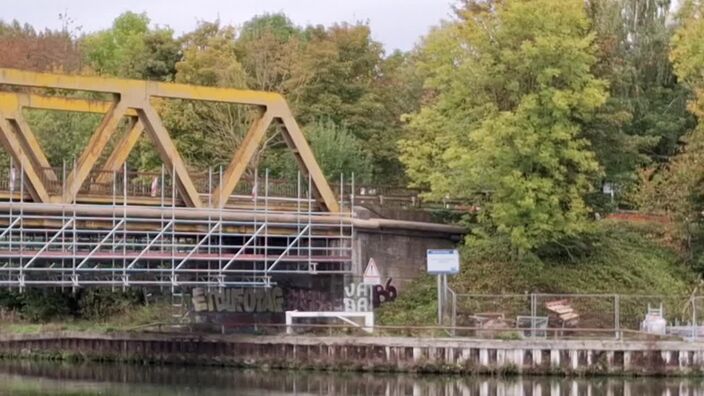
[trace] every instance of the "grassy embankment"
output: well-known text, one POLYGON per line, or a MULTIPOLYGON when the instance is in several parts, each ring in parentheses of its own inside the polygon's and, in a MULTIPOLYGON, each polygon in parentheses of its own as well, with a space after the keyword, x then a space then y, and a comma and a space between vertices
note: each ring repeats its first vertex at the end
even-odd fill
MULTIPOLYGON (((449 278, 449 285, 457 293, 489 293, 494 294, 553 293, 638 294, 675 296, 670 304, 666 303, 666 311, 679 311, 694 287, 697 277, 668 238, 668 227, 661 224, 648 223, 636 224, 610 220, 598 222, 595 232, 568 253, 563 249, 526 255, 518 259, 508 259, 506 246, 497 243, 471 247, 465 246, 461 248, 462 256, 461 274, 449 278)), ((378 325, 435 325, 437 314, 435 277, 426 276, 413 283, 411 287, 401 292, 396 300, 383 306, 378 312, 378 325)), ((643 312, 651 300, 635 297, 628 307, 635 312, 643 312)), ((612 305, 604 298, 599 304, 594 297, 591 310, 601 309, 608 310, 612 305)), ((511 311, 511 307, 502 306, 500 301, 491 307, 498 311, 511 311)))
POLYGON ((146 305, 144 295, 135 291, 122 292, 118 291, 114 292, 107 289, 95 289, 81 290, 77 293, 73 293, 69 290, 45 289, 30 289, 20 293, 15 290, 1 290, 0 295, 0 333, 38 333, 52 331, 83 331, 100 332, 136 330, 142 327, 172 320, 173 308, 170 303, 153 301, 146 305))
POLYGON ((170 304, 159 303, 146 306, 136 306, 128 311, 117 313, 109 317, 88 319, 71 317, 55 318, 44 321, 35 321, 19 317, 0 323, 0 333, 24 334, 63 331, 82 331, 97 332, 130 331, 160 323, 168 322, 171 318, 170 311, 170 304))

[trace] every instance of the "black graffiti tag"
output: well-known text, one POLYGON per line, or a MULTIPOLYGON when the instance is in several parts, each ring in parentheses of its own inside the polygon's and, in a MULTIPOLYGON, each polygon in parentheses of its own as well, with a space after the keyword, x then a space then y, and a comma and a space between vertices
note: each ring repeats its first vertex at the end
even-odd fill
POLYGON ((373 289, 373 307, 378 308, 381 304, 395 300, 397 296, 397 291, 395 287, 391 283, 393 278, 389 278, 386 282, 385 286, 379 285, 375 285, 373 289))

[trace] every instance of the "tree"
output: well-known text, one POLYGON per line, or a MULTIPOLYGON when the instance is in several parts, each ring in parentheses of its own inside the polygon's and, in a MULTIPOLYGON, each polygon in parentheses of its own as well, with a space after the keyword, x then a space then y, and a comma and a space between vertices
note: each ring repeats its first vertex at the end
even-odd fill
POLYGON ((704 46, 702 46, 702 37, 704 37, 704 2, 697 0, 688 0, 683 4, 679 18, 681 25, 672 39, 671 61, 673 61, 675 72, 680 80, 694 93, 694 97, 689 103, 689 110, 700 120, 697 128, 702 129, 704 117, 704 46))
POLYGON ((300 63, 302 58, 300 54, 304 48, 304 43, 301 29, 293 24, 284 14, 267 14, 256 16, 244 24, 236 43, 236 54, 246 73, 248 86, 253 89, 278 92, 292 100, 291 106, 295 108, 296 90, 306 82, 305 76, 300 71, 301 67, 300 63))
POLYGON ((67 28, 62 30, 47 30, 39 32, 29 25, 22 26, 16 21, 10 24, 0 21, 0 51, 3 55, 0 59, 0 67, 13 68, 43 72, 52 71, 66 72, 68 73, 75 72, 81 67, 81 59, 79 49, 67 28))
MULTIPOLYGON (((330 181, 338 181, 341 175, 348 179, 353 173, 357 183, 370 182, 372 168, 369 156, 364 150, 362 142, 356 138, 343 126, 339 126, 329 120, 322 120, 305 126, 304 131, 306 138, 317 161, 326 177, 330 181)), ((266 166, 272 170, 274 174, 295 181, 298 166, 294 158, 288 150, 280 150, 267 157, 265 162, 266 166)))
POLYGON ((383 52, 382 45, 372 39, 369 26, 361 24, 341 24, 325 28, 321 26, 310 27, 305 30, 306 43, 299 75, 306 82, 293 97, 297 105, 297 114, 300 121, 305 124, 311 124, 323 119, 328 119, 337 125, 345 126, 357 139, 370 143, 364 146, 372 160, 376 180, 384 180, 384 175, 393 175, 387 179, 393 179, 399 174, 398 167, 388 166, 397 156, 397 145, 398 130, 394 130, 389 122, 389 113, 383 98, 376 86, 380 81, 383 62, 383 52))
MULTIPOLYGON (((199 102, 180 100, 171 100, 163 105, 164 122, 184 159, 193 167, 198 169, 227 164, 242 140, 253 117, 253 111, 245 106, 219 103, 199 102)), ((176 64, 176 82, 210 86, 238 88, 246 88, 246 74, 236 57, 235 46, 235 29, 230 26, 221 26, 219 22, 202 22, 196 30, 182 37, 183 59, 176 64)), ((142 159, 142 168, 154 168, 157 162, 154 155, 150 154, 142 159)))
POLYGON ((145 13, 139 14, 131 12, 125 12, 115 19, 111 28, 88 35, 81 40, 81 47, 89 65, 99 74, 129 78, 159 80, 173 80, 176 62, 180 59, 179 45, 173 37, 173 30, 166 28, 149 29, 150 20, 145 13))
POLYGON ((582 233, 587 227, 588 208, 583 197, 591 188, 591 182, 599 173, 599 165, 583 135, 582 126, 606 100, 605 84, 591 73, 596 61, 594 44, 583 2, 578 0, 468 1, 459 13, 460 20, 435 31, 426 41, 425 67, 430 71, 427 83, 436 98, 410 117, 411 135, 402 142, 403 159, 415 184, 431 186, 434 195, 472 198, 477 191, 490 192, 482 209, 480 232, 506 236, 520 252, 582 233))
MULTIPOLYGON (((695 128, 683 138, 684 145, 678 154, 672 158, 662 172, 656 173, 652 171, 644 173, 642 186, 638 193, 642 206, 653 211, 663 211, 671 215, 680 227, 681 236, 693 252, 701 252, 704 235, 701 225, 704 206, 704 49, 701 43, 704 36, 704 2, 691 0, 684 3, 678 16, 679 26, 672 38, 672 48, 670 56, 676 74, 680 82, 694 94, 688 104, 689 110, 699 121, 695 128)), ((704 265, 700 258, 698 266, 704 265)))
MULTIPOLYGON (((0 54, 0 67, 15 68, 43 72, 54 72, 75 73, 81 69, 81 53, 67 25, 61 30, 47 30, 40 32, 28 25, 21 25, 15 20, 12 24, 0 23, 0 54)), ((32 126, 51 164, 60 167, 64 159, 69 161, 79 154, 96 122, 96 116, 62 112, 53 112, 34 110, 25 110, 25 117, 32 126)), ((1 161, 6 164, 9 160, 3 151, 1 161)))
POLYGON ((677 152, 680 138, 692 125, 692 117, 686 110, 687 89, 678 83, 669 60, 669 41, 672 34, 670 9, 671 5, 669 0, 593 0, 588 3, 588 11, 593 23, 592 29, 596 36, 598 62, 595 68, 595 74, 609 83, 610 97, 594 118, 584 126, 585 134, 604 169, 605 180, 626 189, 636 181, 636 170, 643 165, 661 164, 677 152))

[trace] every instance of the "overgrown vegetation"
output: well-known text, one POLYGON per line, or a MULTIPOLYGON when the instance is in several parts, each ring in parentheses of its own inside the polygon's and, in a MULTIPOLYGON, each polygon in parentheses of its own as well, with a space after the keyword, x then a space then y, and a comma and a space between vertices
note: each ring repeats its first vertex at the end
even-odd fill
POLYGON ((113 291, 106 289, 81 289, 74 293, 69 289, 63 290, 46 288, 48 289, 27 289, 21 293, 16 290, 0 290, 0 332, 26 333, 30 332, 68 330, 87 330, 98 331, 123 330, 164 321, 171 319, 172 311, 170 305, 156 302, 147 303, 141 290, 113 291))
MULTIPOLYGON (((462 269, 459 275, 450 277, 449 284, 457 293, 501 294, 544 293, 644 294, 674 296, 685 296, 692 291, 697 277, 680 254, 672 245, 667 228, 660 224, 631 224, 619 221, 601 221, 589 237, 580 240, 579 245, 572 246, 572 258, 564 256, 561 250, 546 249, 540 252, 523 255, 520 259, 512 259, 505 254, 509 242, 495 239, 479 241, 462 247, 462 269)), ((390 325, 410 324, 419 325, 433 325, 437 322, 436 288, 435 277, 427 276, 415 282, 392 303, 384 305, 379 312, 379 323, 390 325)))

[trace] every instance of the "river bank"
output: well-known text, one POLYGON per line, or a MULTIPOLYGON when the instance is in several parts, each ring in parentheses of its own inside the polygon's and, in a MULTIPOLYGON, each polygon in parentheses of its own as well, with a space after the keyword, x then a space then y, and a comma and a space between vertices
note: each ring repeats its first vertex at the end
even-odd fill
POLYGON ((139 396, 190 396, 195 394, 206 396, 245 395, 249 396, 272 395, 377 395, 400 396, 412 395, 443 396, 505 396, 600 395, 630 395, 685 396, 701 394, 704 389, 704 379, 685 377, 662 378, 644 377, 597 377, 515 376, 509 377, 489 376, 388 373, 332 372, 322 371, 237 369, 231 367, 155 366, 113 363, 81 363, 15 360, 0 361, 0 395, 25 396, 81 396, 86 395, 139 396))
POLYGON ((226 366, 349 371, 487 374, 536 374, 577 376, 600 375, 678 376, 701 375, 704 371, 704 343, 677 341, 557 340, 487 340, 456 338, 362 337, 199 335, 176 333, 112 333, 54 332, 37 334, 0 335, 0 355, 4 358, 30 358, 34 359, 108 361, 157 364, 220 365, 226 366))

